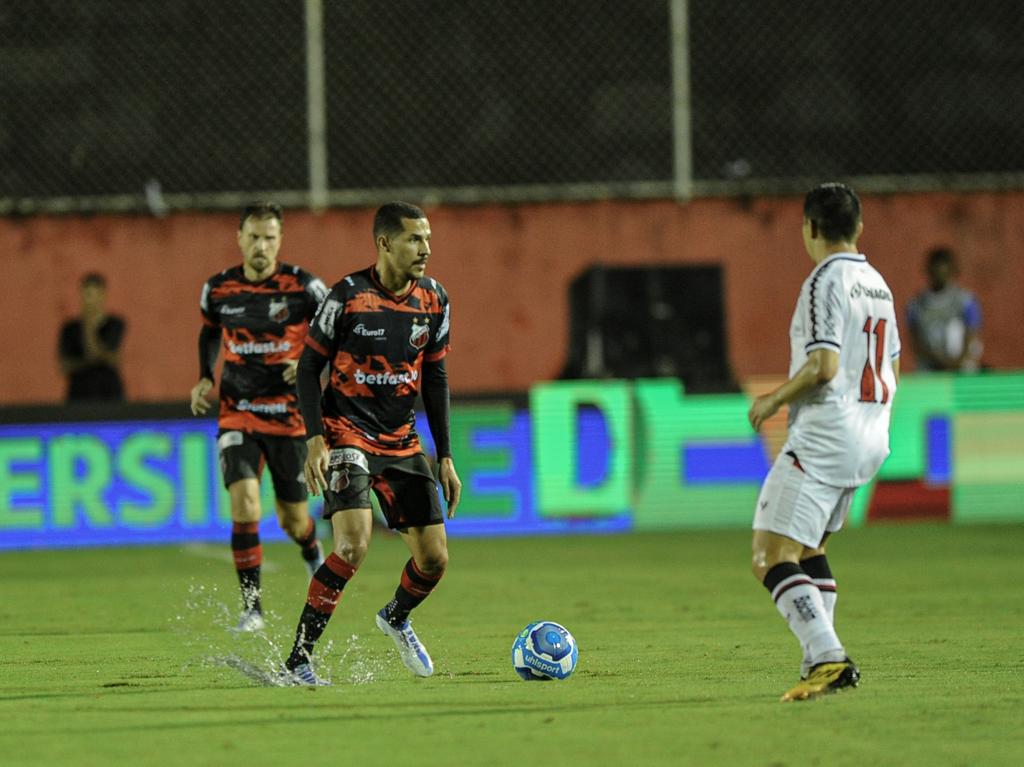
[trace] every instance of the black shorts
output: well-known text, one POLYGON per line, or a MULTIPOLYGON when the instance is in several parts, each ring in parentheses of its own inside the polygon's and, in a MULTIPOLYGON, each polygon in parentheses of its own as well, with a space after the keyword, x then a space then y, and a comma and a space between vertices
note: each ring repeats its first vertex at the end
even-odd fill
POLYGON ((276 497, 281 501, 292 502, 307 501, 308 495, 304 474, 304 466, 307 454, 307 447, 304 438, 275 436, 232 430, 219 432, 217 441, 219 457, 225 488, 242 479, 260 479, 265 463, 269 469, 276 497))
POLYGON ((337 512, 348 509, 371 508, 370 494, 371 488, 376 496, 389 527, 395 529, 443 524, 444 518, 438 494, 438 487, 426 458, 422 453, 404 457, 374 455, 351 447, 330 450, 323 517, 328 518, 337 512))

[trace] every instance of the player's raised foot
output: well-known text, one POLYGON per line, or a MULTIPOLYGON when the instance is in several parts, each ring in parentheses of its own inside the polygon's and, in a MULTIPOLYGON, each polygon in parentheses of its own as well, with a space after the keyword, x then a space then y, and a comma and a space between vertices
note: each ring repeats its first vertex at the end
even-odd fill
POLYGON ((237 625, 230 630, 236 633, 251 633, 265 630, 266 623, 261 613, 256 610, 245 610, 242 614, 237 625))
POLYGON ((316 541, 316 547, 317 555, 315 559, 311 560, 304 560, 310 577, 312 579, 316 572, 324 563, 325 559, 322 545, 320 541, 316 541))
POLYGON ((817 664, 811 668, 806 678, 784 694, 781 698, 781 702, 787 702, 808 700, 843 689, 857 686, 860 679, 860 674, 855 664, 848 658, 840 662, 827 662, 817 664))
POLYGON ((304 663, 297 666, 293 669, 284 668, 280 675, 280 679, 283 686, 331 686, 331 682, 317 676, 309 663, 304 663))
POLYGON ((400 627, 396 628, 389 623, 385 616, 385 608, 376 615, 376 626, 394 641, 404 664, 415 676, 428 677, 432 675, 433 669, 431 658, 413 630, 408 620, 400 627))

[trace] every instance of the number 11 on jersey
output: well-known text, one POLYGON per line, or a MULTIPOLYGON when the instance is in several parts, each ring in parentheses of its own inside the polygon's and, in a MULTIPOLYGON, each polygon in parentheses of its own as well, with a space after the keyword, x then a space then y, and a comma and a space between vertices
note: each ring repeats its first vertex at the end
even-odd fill
POLYGON ((873 324, 873 318, 868 316, 863 328, 866 337, 867 357, 862 374, 860 388, 860 401, 885 404, 888 400, 889 390, 880 373, 885 357, 886 319, 879 319, 873 324), (876 389, 876 379, 881 385, 881 398, 879 401, 876 389), (871 352, 872 340, 874 335, 874 356, 871 352))

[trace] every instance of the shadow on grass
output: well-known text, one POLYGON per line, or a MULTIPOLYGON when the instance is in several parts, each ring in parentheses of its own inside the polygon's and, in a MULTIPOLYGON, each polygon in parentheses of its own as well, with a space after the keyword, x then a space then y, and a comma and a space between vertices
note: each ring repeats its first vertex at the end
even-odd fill
MULTIPOLYGON (((396 708, 413 709, 418 720, 430 720, 453 716, 474 717, 547 714, 562 717, 600 711, 653 709, 662 712, 671 708, 705 707, 710 703, 723 701, 707 696, 698 696, 647 700, 574 703, 569 711, 562 702, 533 705, 488 704, 479 701, 434 703, 430 709, 425 709, 422 701, 401 701, 361 702, 362 711, 354 711, 349 705, 339 709, 337 695, 331 695, 325 688, 300 688, 307 693, 320 694, 328 692, 323 701, 304 700, 302 711, 293 714, 282 705, 246 705, 246 712, 265 710, 267 715, 211 719, 183 722, 141 723, 136 725, 72 727, 49 726, 45 728, 19 730, 18 735, 60 736, 106 733, 110 734, 152 731, 169 731, 199 729, 220 729, 226 727, 245 727, 276 724, 301 723, 305 725, 320 723, 394 721, 396 708), (309 712, 321 707, 332 708, 332 713, 309 716, 309 712)), ((162 713, 196 715, 225 713, 223 706, 182 705, 174 707, 103 707, 102 712, 118 715, 162 713)))

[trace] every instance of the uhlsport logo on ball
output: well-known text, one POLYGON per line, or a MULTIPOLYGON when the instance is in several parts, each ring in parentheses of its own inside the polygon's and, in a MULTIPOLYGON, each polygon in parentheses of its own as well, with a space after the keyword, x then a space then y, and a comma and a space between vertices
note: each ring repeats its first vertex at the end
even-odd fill
POLYGON ((549 621, 540 621, 528 624, 515 638, 512 648, 512 661, 514 669, 521 678, 528 681, 564 680, 572 674, 578 662, 578 648, 575 640, 568 630, 559 624, 549 621))

